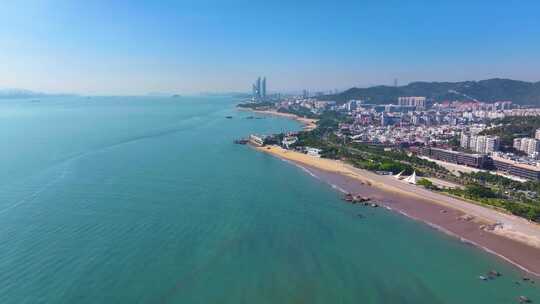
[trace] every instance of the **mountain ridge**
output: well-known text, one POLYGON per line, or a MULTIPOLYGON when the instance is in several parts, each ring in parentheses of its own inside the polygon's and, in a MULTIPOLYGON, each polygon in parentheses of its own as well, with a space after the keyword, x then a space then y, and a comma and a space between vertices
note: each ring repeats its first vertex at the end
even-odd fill
POLYGON ((512 101, 517 104, 524 105, 540 105, 540 82, 531 82, 501 78, 493 78, 479 81, 445 82, 432 82, 420 81, 412 82, 406 85, 396 87, 383 85, 364 88, 352 88, 337 94, 320 96, 318 99, 323 100, 333 100, 341 104, 353 99, 361 99, 374 104, 397 103, 397 98, 401 96, 424 96, 436 102, 460 100, 481 101, 491 103, 498 101, 512 101))

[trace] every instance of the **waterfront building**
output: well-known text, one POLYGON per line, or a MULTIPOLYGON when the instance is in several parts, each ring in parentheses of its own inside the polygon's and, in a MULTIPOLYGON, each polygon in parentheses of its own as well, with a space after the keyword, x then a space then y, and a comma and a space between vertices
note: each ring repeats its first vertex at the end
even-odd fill
POLYGON ((477 168, 485 168, 490 164, 489 159, 486 155, 482 154, 472 154, 455 151, 448 150, 436 148, 425 148, 421 150, 422 154, 430 158, 447 162, 457 164, 464 165, 477 168))
POLYGON ((252 97, 254 101, 265 101, 267 96, 266 87, 266 79, 265 77, 261 79, 261 77, 258 77, 256 81, 252 86, 252 97))
POLYGON ((286 149, 290 149, 290 146, 297 142, 298 141, 298 137, 294 136, 285 136, 282 141, 282 146, 286 148, 286 149))
POLYGON ((308 155, 316 157, 321 157, 320 152, 321 154, 322 150, 317 148, 307 147, 306 146, 306 151, 307 155, 308 155))
POLYGON ((264 136, 254 135, 256 134, 251 134, 249 137, 249 141, 252 145, 257 146, 264 146, 265 142, 265 138, 264 136))
POLYGON ((515 176, 531 180, 540 180, 540 167, 535 163, 528 163, 506 158, 501 155, 492 155, 493 165, 496 170, 505 172, 515 176))

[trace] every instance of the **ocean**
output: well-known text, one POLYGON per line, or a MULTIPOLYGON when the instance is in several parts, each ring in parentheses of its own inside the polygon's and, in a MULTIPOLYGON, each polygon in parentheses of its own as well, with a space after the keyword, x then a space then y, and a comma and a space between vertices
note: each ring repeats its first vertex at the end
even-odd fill
POLYGON ((232 144, 233 140, 255 132, 263 134, 300 129, 299 123, 283 118, 262 116, 235 109, 236 100, 230 96, 192 97, 51 97, 0 101, 0 303, 347 303, 514 303, 521 294, 540 302, 540 283, 523 282, 519 270, 495 257, 425 225, 383 208, 364 208, 342 203, 339 192, 298 167, 245 146, 232 144), (504 275, 492 281, 482 281, 477 278, 494 268, 504 275), (263 119, 245 119, 252 115, 263 119))

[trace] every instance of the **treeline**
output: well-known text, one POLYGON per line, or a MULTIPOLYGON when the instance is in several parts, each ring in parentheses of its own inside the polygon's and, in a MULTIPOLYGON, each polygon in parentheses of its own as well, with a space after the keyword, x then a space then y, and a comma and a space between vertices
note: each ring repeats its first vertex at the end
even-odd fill
POLYGON ((515 215, 523 217, 533 221, 540 221, 540 208, 538 205, 530 204, 505 198, 504 196, 488 187, 477 184, 469 184, 463 189, 459 189, 459 188, 444 190, 451 194, 488 205, 506 210, 515 215))
POLYGON ((246 103, 241 103, 237 105, 238 107, 243 108, 255 109, 272 107, 273 105, 273 103, 269 102, 265 102, 253 103, 250 102, 246 103))
POLYGON ((302 117, 314 119, 318 118, 320 116, 310 111, 312 110, 309 109, 304 107, 299 107, 295 108, 291 108, 287 109, 283 108, 278 109, 278 112, 292 114, 302 117))

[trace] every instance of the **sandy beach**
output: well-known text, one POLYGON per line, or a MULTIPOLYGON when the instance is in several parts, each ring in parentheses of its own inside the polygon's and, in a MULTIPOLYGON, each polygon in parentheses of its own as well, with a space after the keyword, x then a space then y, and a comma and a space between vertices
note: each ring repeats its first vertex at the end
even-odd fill
POLYGON ((273 110, 254 110, 247 108, 239 108, 237 109, 244 110, 245 110, 261 114, 269 115, 278 116, 289 118, 297 121, 303 124, 304 125, 303 130, 307 131, 311 131, 317 127, 317 119, 313 119, 302 117, 292 114, 288 113, 284 113, 273 110))
POLYGON ((359 169, 340 161, 314 157, 302 153, 286 150, 276 146, 255 148, 261 151, 268 153, 301 166, 341 191, 358 194, 369 197, 387 208, 428 224, 433 227, 487 251, 525 271, 540 278, 540 225, 528 221, 518 217, 427 190, 420 186, 412 185, 389 176, 381 176, 368 171, 359 169), (493 230, 485 229, 486 225, 496 224, 500 224, 493 230))

